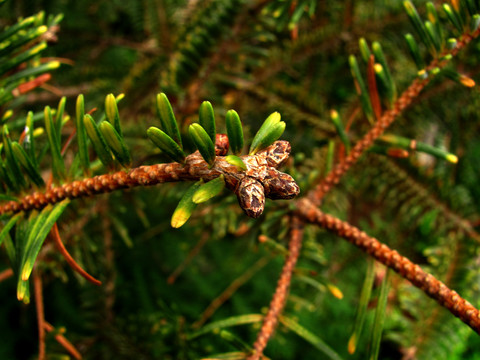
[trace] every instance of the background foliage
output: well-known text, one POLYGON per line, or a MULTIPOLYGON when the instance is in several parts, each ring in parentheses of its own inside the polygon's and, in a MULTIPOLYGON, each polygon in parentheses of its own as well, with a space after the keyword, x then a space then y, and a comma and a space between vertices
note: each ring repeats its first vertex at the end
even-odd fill
MULTIPOLYGON (((369 126, 361 109, 347 61, 350 53, 359 57, 358 39, 381 42, 398 89, 404 89, 418 73, 404 40, 405 33, 414 31, 400 1, 271 1, 249 0, 200 1, 142 0, 104 1, 27 0, 6 2, 0 9, 2 28, 18 19, 44 10, 46 14, 64 14, 57 41, 46 50, 49 56, 65 59, 46 89, 33 91, 7 104, 20 119, 30 110, 41 111, 46 104, 56 108, 60 96, 67 96, 67 113, 75 114, 75 97, 82 92, 88 109, 102 106, 106 93, 127 94, 119 104, 125 139, 132 152, 134 165, 169 161, 146 139, 145 130, 156 123, 154 101, 156 93, 165 92, 169 96, 184 134, 203 100, 213 103, 219 132, 225 132, 225 113, 232 108, 238 111, 248 135, 254 133, 269 114, 278 110, 288 125, 283 137, 291 142, 293 150, 287 168, 305 193, 327 170, 328 142, 335 140, 337 158, 342 153, 340 142, 329 112, 336 108, 352 140, 359 138, 369 126)), ((202 313, 228 286, 242 284, 205 323, 247 314, 258 314, 268 305, 284 260, 288 202, 268 203, 261 219, 247 219, 231 194, 224 193, 197 210, 182 229, 170 229, 170 216, 188 184, 168 184, 73 201, 59 223, 62 238, 75 258, 105 283, 96 288, 70 271, 61 257, 52 251, 40 265, 44 272, 45 313, 50 323, 66 329, 66 335, 87 359, 196 359, 220 353, 249 350, 259 326, 258 322, 195 335, 202 327, 202 313)), ((478 239, 464 228, 480 227, 480 168, 479 93, 445 77, 436 78, 419 97, 417 101, 388 132, 446 149, 460 158, 457 165, 418 152, 402 159, 371 152, 362 159, 327 197, 322 209, 354 224, 426 268, 479 307, 478 239)), ((367 257, 352 246, 325 231, 309 227, 284 315, 312 332, 342 358, 365 359, 370 344, 369 331, 365 329, 354 356, 346 352, 367 267, 367 257)), ((379 359, 476 359, 480 351, 480 341, 475 333, 396 274, 391 279, 386 321, 379 359)), ((37 351, 35 309, 15 300, 16 282, 9 278, 0 285, 1 359, 33 358, 37 351)), ((270 359, 323 358, 324 352, 282 323, 265 352, 270 359)), ((454 61, 454 67, 474 80, 478 79, 480 48, 476 41, 454 61)), ((372 296, 367 311, 366 329, 371 328, 383 269, 378 267, 372 296)), ((51 336, 46 340, 49 355, 64 352, 51 336)), ((0 270, 8 268, 7 257, 2 251, 0 270)), ((426 2, 414 1, 423 16, 426 2)), ((65 126, 61 136, 67 137, 72 128, 65 126)))

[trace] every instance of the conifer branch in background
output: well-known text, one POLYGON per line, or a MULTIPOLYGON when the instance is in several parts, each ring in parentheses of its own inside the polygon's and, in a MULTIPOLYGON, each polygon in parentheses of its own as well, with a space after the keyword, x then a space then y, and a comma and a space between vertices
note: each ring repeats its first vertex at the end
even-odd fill
MULTIPOLYGON (((368 148, 372 146, 373 142, 381 136, 384 132, 407 107, 417 98, 420 93, 431 80, 431 76, 427 74, 425 78, 417 78, 412 83, 395 102, 391 110, 386 111, 383 115, 368 132, 362 139, 358 141, 352 149, 350 154, 334 167, 330 173, 316 186, 315 190, 310 193, 309 197, 314 203, 319 204, 326 193, 335 185, 339 182, 341 178, 348 170, 368 148)), ((427 73, 432 70, 440 69, 447 65, 450 59, 457 54, 474 39, 480 35, 480 28, 477 28, 474 32, 462 35, 456 43, 454 48, 444 53, 438 58, 435 59, 423 70, 427 73)))
POLYGON ((392 269, 418 287, 469 326, 480 335, 480 311, 432 275, 425 272, 420 267, 376 239, 369 236, 355 227, 330 215, 325 214, 318 209, 306 199, 301 199, 299 206, 299 214, 310 223, 318 225, 344 238, 386 266, 392 269))
POLYGON ((291 222, 290 237, 287 257, 277 284, 276 289, 270 304, 269 309, 264 319, 256 340, 253 346, 253 354, 247 359, 252 360, 258 360, 262 358, 264 350, 270 338, 273 334, 288 297, 288 293, 294 268, 300 255, 303 235, 303 223, 296 217, 292 217, 291 222))

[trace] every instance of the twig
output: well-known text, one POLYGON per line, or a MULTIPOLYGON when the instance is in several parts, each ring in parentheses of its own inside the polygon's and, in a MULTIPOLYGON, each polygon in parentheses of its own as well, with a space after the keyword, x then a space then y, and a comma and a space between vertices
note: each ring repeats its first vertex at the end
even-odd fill
POLYGON ((0 271, 0 282, 1 282, 13 276, 14 273, 12 269, 10 268, 5 270, 4 269, 1 273, 0 271))
MULTIPOLYGON (((430 81, 432 77, 428 76, 424 79, 416 78, 411 84, 396 101, 392 108, 384 113, 383 115, 363 138, 357 142, 350 154, 334 167, 330 173, 307 195, 314 204, 319 205, 325 194, 335 185, 339 182, 342 177, 359 158, 373 143, 395 120, 402 112, 406 108, 416 99, 419 94, 430 81)), ((445 58, 446 55, 454 56, 468 44, 472 40, 480 35, 480 28, 471 34, 465 34, 459 39, 455 48, 446 53, 441 55, 438 59, 434 59, 426 69, 427 73, 430 69, 444 67, 448 62, 445 58)))
MULTIPOLYGON (((239 171, 237 167, 228 163, 223 156, 217 156, 213 167, 211 169, 198 152, 198 151, 186 157, 185 164, 175 163, 160 164, 149 166, 141 166, 127 171, 119 171, 115 173, 102 175, 75 181, 52 188, 48 187, 44 192, 35 192, 16 201, 10 201, 0 206, 0 214, 13 213, 35 209, 40 209, 50 204, 54 204, 67 198, 71 199, 89 196, 137 186, 152 186, 160 183, 203 179, 209 181, 223 174, 228 188, 235 192, 241 201, 241 195, 236 192, 241 188, 242 179, 248 178, 259 182, 263 187, 265 197, 273 199, 290 199, 299 194, 299 188, 291 176, 275 170, 287 160, 290 152, 290 144, 286 141, 276 141, 275 143, 254 155, 241 156, 247 167, 247 171, 239 171)), ((249 214, 248 209, 244 208, 245 212, 249 214)))
MULTIPOLYGON (((83 359, 81 355, 71 342, 68 341, 63 334, 59 333, 57 333, 56 335, 55 333, 55 338, 59 344, 63 346, 66 351, 72 355, 75 359, 79 360, 83 359)), ((44 323, 44 327, 47 332, 51 332, 55 330, 55 329, 51 324, 46 321, 44 323)))
POLYGON ((87 280, 95 285, 99 286, 103 283, 96 279, 85 271, 73 258, 69 253, 65 247, 61 239, 58 229, 57 223, 55 223, 50 233, 50 237, 54 242, 59 252, 60 252, 72 269, 87 280))
POLYGON ((365 233, 353 226, 332 216, 323 213, 312 203, 307 199, 303 199, 299 201, 298 214, 311 223, 316 224, 344 238, 386 266, 392 269, 415 285, 465 323, 480 335, 480 312, 468 302, 432 275, 427 273, 418 266, 405 257, 400 255, 397 251, 391 249, 374 238, 370 237, 365 233))
POLYGON ((303 237, 303 224, 297 217, 293 217, 291 224, 291 228, 289 246, 289 252, 280 277, 278 281, 276 289, 270 304, 269 309, 264 319, 263 323, 253 347, 255 352, 247 359, 249 360, 259 360, 262 356, 267 343, 274 331, 278 321, 279 316, 285 305, 293 271, 299 256, 303 237))
POLYGON ((382 117, 361 140, 358 141, 351 151, 349 155, 342 159, 332 170, 308 195, 309 199, 315 204, 319 204, 325 195, 334 185, 338 184, 341 178, 360 157, 373 143, 398 116, 418 95, 423 88, 427 85, 430 80, 429 78, 423 79, 416 78, 413 82, 397 101, 391 110, 386 111, 382 117))
POLYGON ((45 338, 45 319, 43 297, 42 280, 38 273, 38 270, 35 270, 33 276, 34 289, 36 309, 37 314, 38 330, 39 351, 38 360, 45 360, 46 355, 45 338))
POLYGON ((372 106, 375 116, 376 120, 381 119, 382 109, 376 81, 375 67, 375 58, 373 54, 371 54, 368 62, 367 69, 367 75, 369 95, 372 106))
MULTIPOLYGON (((441 315, 443 312, 441 307, 435 307, 428 316, 424 324, 425 325, 419 334, 414 337, 418 340, 411 345, 418 349, 422 348, 423 345, 428 342, 429 336, 431 337, 435 333, 434 328, 441 320, 441 315)), ((448 259, 449 265, 446 273, 444 276, 444 280, 446 284, 449 284, 454 276, 460 265, 460 258, 462 241, 457 239, 455 242, 455 249, 452 253, 453 257, 448 259)))

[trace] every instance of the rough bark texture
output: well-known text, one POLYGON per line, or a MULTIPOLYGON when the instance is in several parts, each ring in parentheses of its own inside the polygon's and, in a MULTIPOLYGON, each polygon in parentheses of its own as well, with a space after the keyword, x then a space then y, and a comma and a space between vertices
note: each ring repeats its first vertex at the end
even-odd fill
POLYGON ((290 144, 286 141, 276 141, 273 145, 254 155, 241 157, 247 167, 246 171, 241 171, 226 161, 224 156, 217 156, 214 165, 211 169, 198 152, 193 153, 186 158, 185 164, 173 163, 159 164, 148 166, 141 166, 130 170, 97 176, 64 184, 60 186, 47 189, 43 192, 35 192, 22 198, 18 201, 11 201, 0 206, 0 214, 13 213, 35 209, 40 209, 48 205, 57 203, 67 198, 72 199, 110 192, 112 191, 140 186, 150 186, 166 182, 205 180, 209 181, 223 174, 228 188, 236 193, 240 204, 248 216, 259 217, 263 211, 264 197, 275 199, 290 199, 299 194, 299 187, 290 175, 279 172, 276 168, 284 163, 288 158, 290 151, 290 144), (245 187, 254 181, 259 185, 255 187, 245 187), (254 194, 259 201, 250 201, 254 194), (255 189, 255 194, 251 193, 255 189))
POLYGON ((480 312, 473 306, 456 292, 450 289, 443 283, 430 274, 421 269, 419 266, 386 245, 371 237, 357 228, 341 220, 322 212, 306 199, 302 199, 299 203, 299 215, 310 223, 316 224, 344 238, 386 266, 392 269, 417 287, 423 290, 426 294, 432 298, 469 326, 475 331, 480 334, 480 312))

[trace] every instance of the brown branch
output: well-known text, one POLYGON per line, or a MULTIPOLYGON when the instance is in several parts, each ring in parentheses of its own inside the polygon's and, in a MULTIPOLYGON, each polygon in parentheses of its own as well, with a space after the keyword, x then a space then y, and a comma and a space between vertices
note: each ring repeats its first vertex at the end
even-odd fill
POLYGON ((259 360, 262 356, 268 341, 272 335, 278 322, 278 318, 285 305, 293 271, 299 256, 303 237, 303 223, 297 217, 293 217, 291 224, 291 229, 289 245, 289 252, 280 277, 278 281, 276 289, 270 304, 269 309, 264 319, 263 323, 253 347, 255 352, 247 359, 249 360, 259 360))
MULTIPOLYGON (((286 141, 276 141, 275 143, 254 155, 241 156, 248 170, 239 171, 237 167, 228 163, 223 156, 217 156, 214 165, 211 169, 197 151, 186 158, 185 164, 175 163, 170 163, 147 166, 141 166, 127 171, 121 171, 111 174, 102 175, 75 181, 52 188, 48 187, 44 192, 35 192, 16 201, 10 201, 0 206, 0 214, 13 213, 43 208, 48 205, 57 203, 67 198, 72 199, 110 192, 116 190, 130 188, 138 186, 150 186, 166 182, 173 182, 204 179, 202 180, 209 181, 223 174, 228 188, 236 193, 242 206, 242 195, 238 193, 244 179, 252 179, 261 183, 265 196, 272 199, 291 199, 299 193, 299 188, 292 177, 275 170, 287 160, 290 152, 290 144, 286 141)), ((249 210, 243 205, 245 212, 250 215, 249 210)))
POLYGON ((316 224, 344 238, 374 258, 381 263, 395 271, 414 285, 424 291, 428 296, 432 298, 469 326, 475 331, 480 334, 480 312, 467 301, 461 297, 454 291, 450 289, 443 283, 397 252, 353 226, 330 215, 325 214, 315 207, 315 205, 307 199, 303 199, 298 202, 298 214, 311 223, 316 224))
MULTIPOLYGON (((434 328, 438 325, 441 320, 442 308, 440 307, 435 307, 429 315, 424 316, 425 320, 424 325, 420 330, 414 337, 417 341, 412 344, 418 351, 427 342, 430 337, 435 337, 435 333, 434 328)), ((462 240, 456 239, 452 239, 455 243, 455 250, 452 252, 454 257, 447 260, 449 264, 446 274, 444 276, 444 283, 449 284, 452 280, 459 267, 461 266, 460 261, 460 256, 461 250, 462 240)))
POLYGON ((1 282, 13 276, 14 273, 12 269, 10 268, 5 270, 4 269, 1 273, 0 271, 0 282, 1 282))
POLYGON ((54 242, 58 250, 73 270, 83 277, 88 281, 95 285, 100 286, 102 282, 98 280, 91 275, 86 272, 73 258, 69 253, 65 247, 61 239, 58 229, 57 223, 55 223, 50 233, 50 237, 54 242))
MULTIPOLYGON (((65 350, 77 360, 81 360, 82 358, 81 354, 78 351, 73 345, 72 343, 67 340, 63 334, 59 333, 58 333, 54 336, 58 343, 63 346, 65 350)), ((51 332, 55 330, 55 328, 49 323, 45 321, 44 323, 44 327, 46 331, 51 332)))
POLYGON ((421 79, 416 78, 412 83, 396 102, 393 108, 385 113, 382 117, 361 140, 358 141, 349 154, 338 164, 331 171, 308 195, 309 199, 315 204, 319 204, 326 193, 335 185, 339 182, 341 178, 360 157, 386 129, 400 114, 418 95, 423 88, 427 85, 430 80, 429 78, 421 79))
POLYGON ((367 77, 369 93, 370 100, 373 108, 376 120, 380 120, 382 112, 381 104, 379 95, 376 81, 375 66, 375 58, 373 54, 371 54, 368 62, 367 69, 367 77))
MULTIPOLYGON (((396 101, 392 108, 384 113, 383 115, 363 138, 357 142, 350 154, 334 167, 330 173, 307 195, 314 204, 319 205, 325 194, 335 185, 339 182, 342 177, 359 158, 373 143, 395 120, 417 97, 419 94, 430 81, 432 77, 428 76, 423 79, 417 77, 396 101)), ((451 57, 456 55, 472 40, 480 35, 480 28, 473 33, 463 35, 458 41, 456 47, 447 53, 443 54, 437 59, 433 60, 431 64, 426 69, 427 72, 434 68, 442 68, 448 63, 448 59, 447 55, 451 57)))
POLYGON ((43 298, 42 280, 38 273, 38 270, 35 270, 33 276, 34 289, 36 309, 37 315, 38 329, 39 351, 38 360, 45 360, 46 356, 45 337, 45 318, 43 298))

